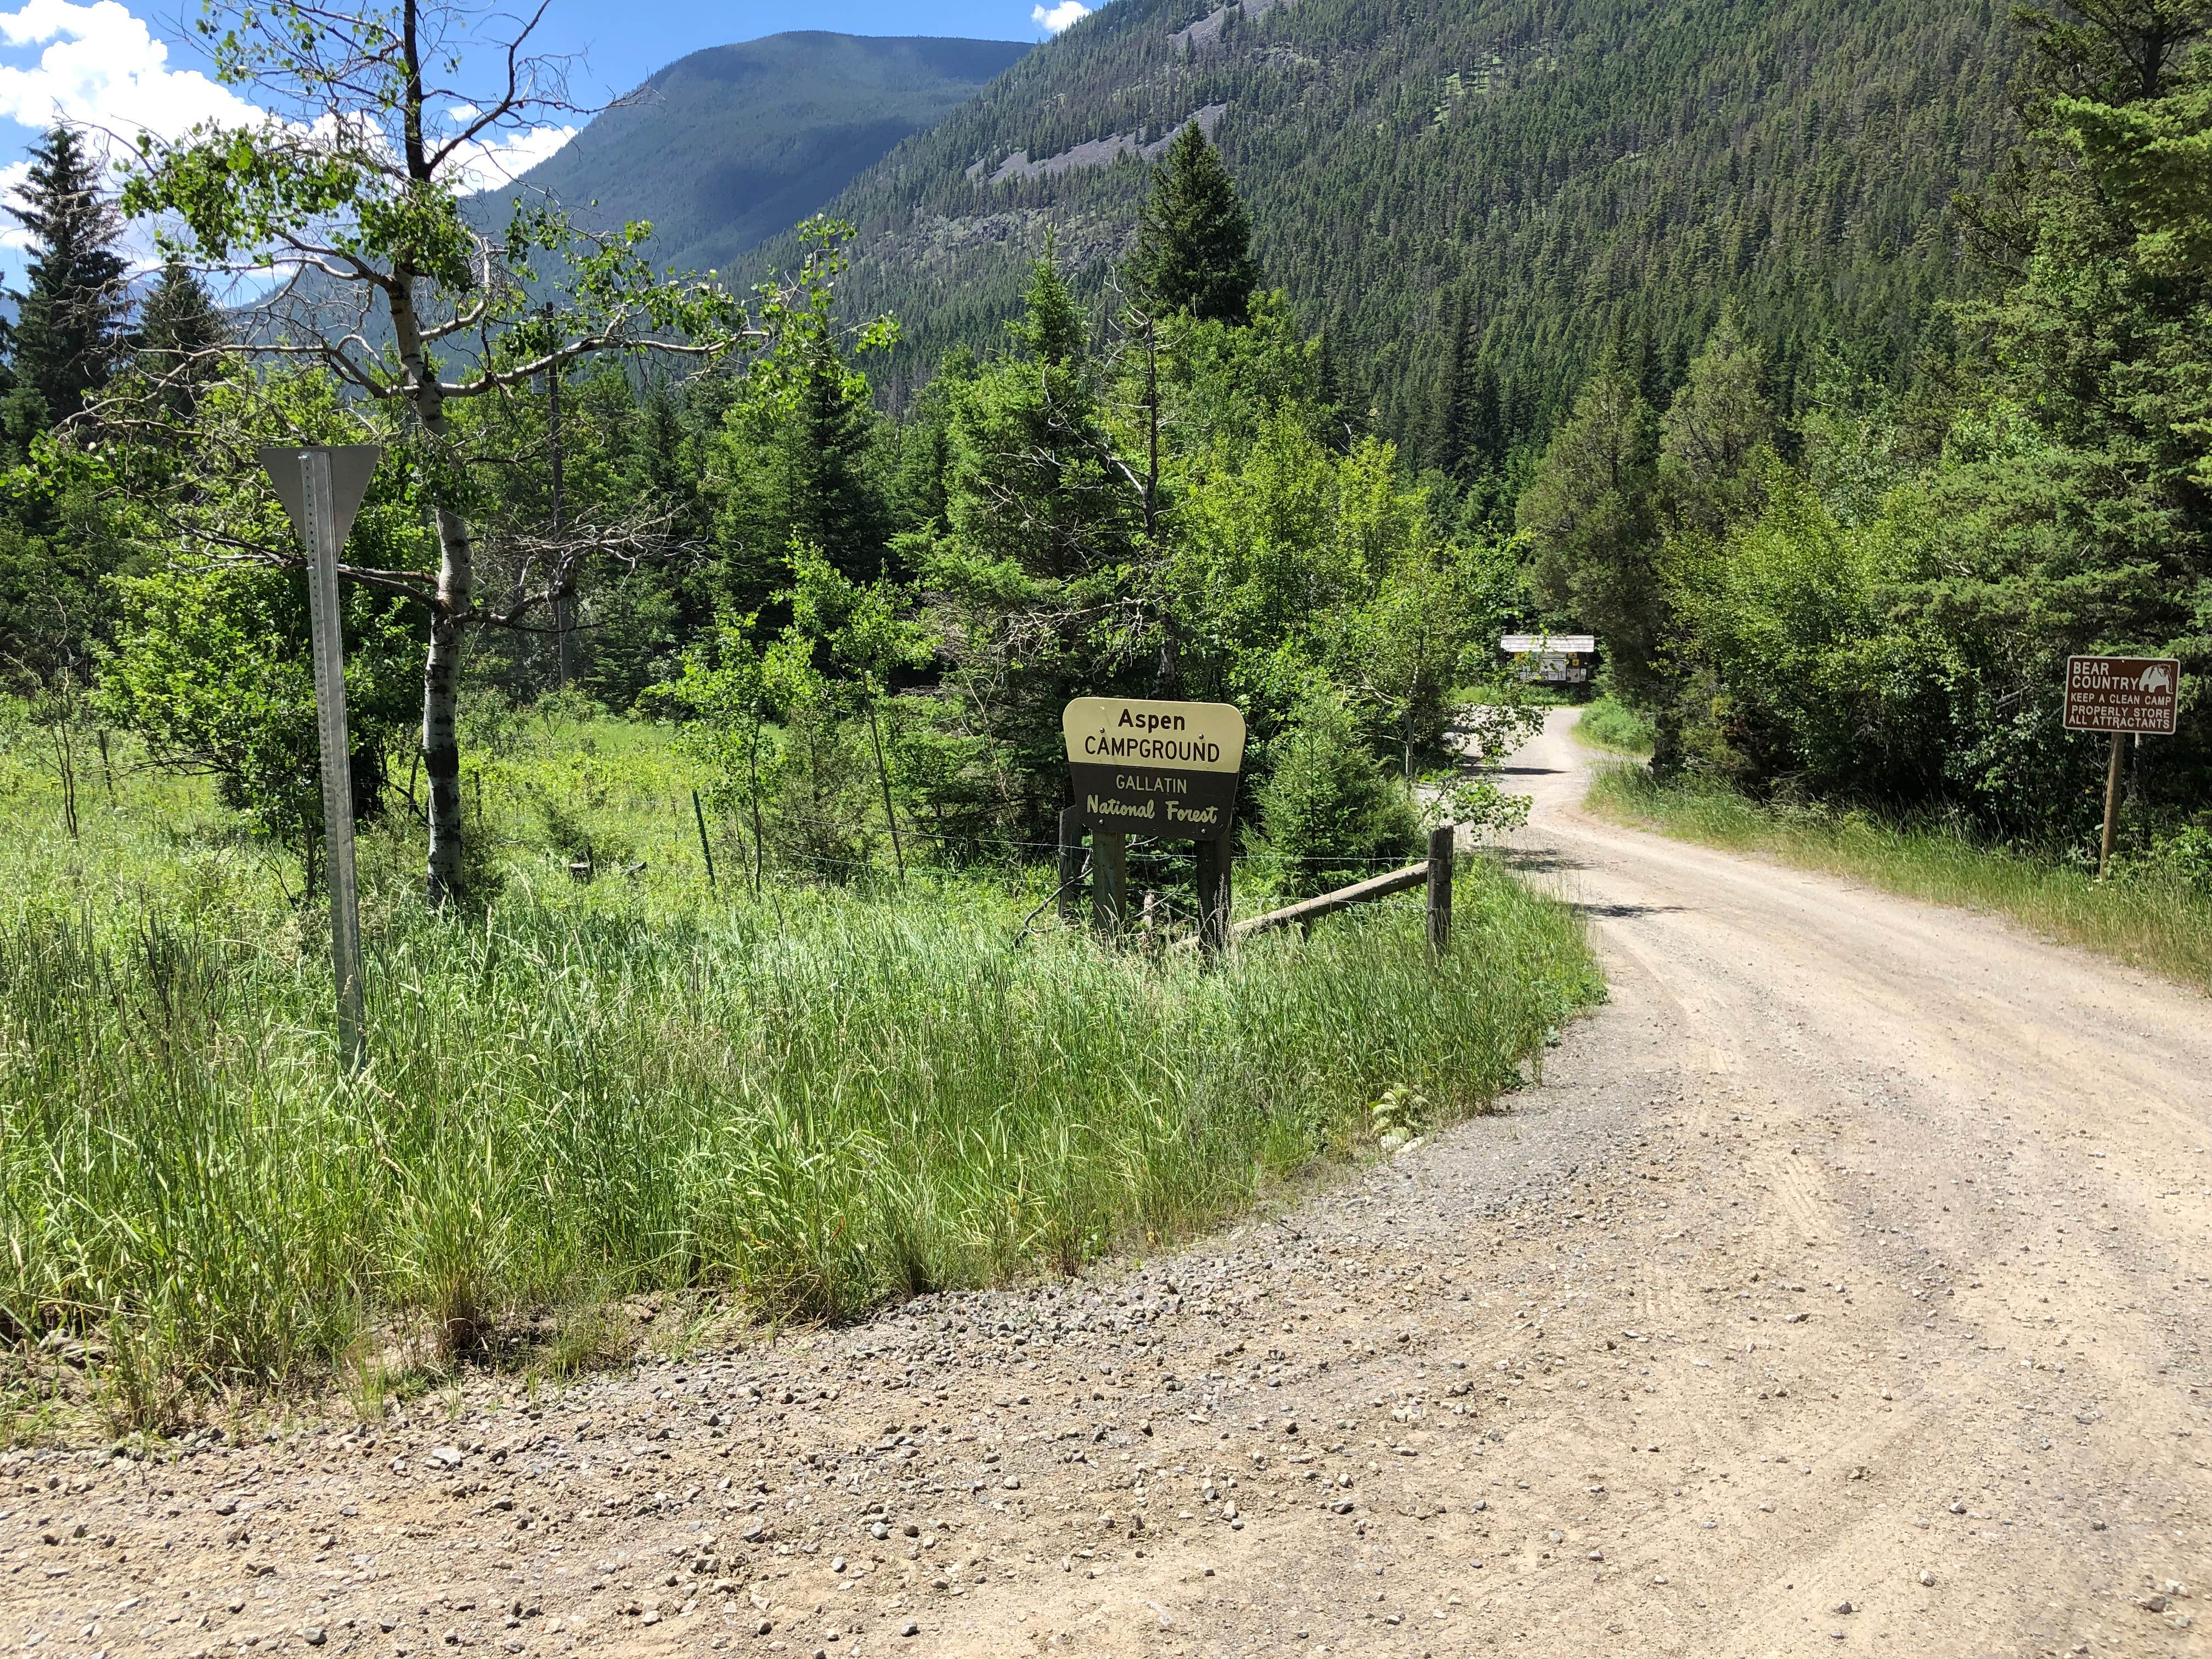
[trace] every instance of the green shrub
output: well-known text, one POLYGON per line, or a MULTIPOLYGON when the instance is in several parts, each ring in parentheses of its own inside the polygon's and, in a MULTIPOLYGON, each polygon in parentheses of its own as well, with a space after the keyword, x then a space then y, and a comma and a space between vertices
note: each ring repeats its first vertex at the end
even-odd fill
POLYGON ((2155 841, 2147 852, 2123 865, 2121 873, 2133 877, 2138 871, 2192 890, 2208 900, 2212 900, 2212 824, 2187 825, 2155 841))
POLYGON ((1347 711, 1335 697, 1324 696, 1310 699, 1302 708, 1285 738, 1260 804, 1267 854, 1280 866, 1282 889, 1296 896, 1314 896, 1382 872, 1389 864, 1413 855, 1420 842, 1415 811, 1403 790, 1368 753, 1347 711))
POLYGON ((1577 736, 1588 744, 1624 754, 1649 755, 1653 749, 1654 732, 1651 720, 1609 696, 1601 696, 1586 707, 1576 728, 1577 736))

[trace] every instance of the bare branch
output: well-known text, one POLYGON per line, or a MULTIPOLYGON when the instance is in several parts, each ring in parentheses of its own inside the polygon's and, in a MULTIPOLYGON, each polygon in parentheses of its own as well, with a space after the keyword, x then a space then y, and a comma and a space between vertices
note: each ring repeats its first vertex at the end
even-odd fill
POLYGON ((487 533, 480 545, 490 562, 512 563, 517 573, 505 605, 479 607, 473 618, 479 626, 522 632, 553 632, 558 629, 529 623, 529 615, 574 592, 578 574, 586 564, 605 561, 632 573, 647 565, 704 557, 704 550, 675 534, 676 509, 672 503, 654 501, 609 520, 565 524, 556 531, 537 526, 487 533))
MULTIPOLYGON (((223 555, 202 555, 199 562, 219 569, 254 568, 281 570, 306 569, 308 562, 302 552, 271 547, 216 532, 202 532, 203 538, 210 544, 234 550, 223 555)), ((363 587, 428 605, 435 604, 436 580, 433 574, 342 563, 337 566, 340 579, 363 587)))
POLYGON ((465 125, 459 133, 430 155, 428 163, 433 173, 453 155, 485 131, 495 128, 520 110, 524 101, 520 94, 519 66, 524 62, 520 52, 542 20, 550 0, 540 0, 539 5, 520 31, 508 41, 506 51, 507 87, 502 97, 465 125))

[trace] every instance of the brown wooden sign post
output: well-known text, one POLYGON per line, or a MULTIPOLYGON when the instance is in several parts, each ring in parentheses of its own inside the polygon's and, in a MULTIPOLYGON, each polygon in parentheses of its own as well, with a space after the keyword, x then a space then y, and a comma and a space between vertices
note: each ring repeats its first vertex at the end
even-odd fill
MULTIPOLYGON (((1102 697, 1076 698, 1064 708, 1063 727, 1074 794, 1073 816, 1091 830, 1095 926, 1108 937, 1117 937, 1129 924, 1126 846, 1130 834, 1196 842, 1200 944, 1212 951, 1226 944, 1231 905, 1230 842, 1241 774, 1246 727, 1241 713, 1231 705, 1102 697)), ((1063 863, 1073 824, 1063 817, 1063 863)))
POLYGON ((2064 728, 2110 733, 2110 744, 2099 870, 2103 878, 2113 848, 2122 780, 2124 738, 2130 734, 2172 735, 2177 729, 2180 683, 2179 659, 2083 656, 2068 657, 2063 720, 2064 728))

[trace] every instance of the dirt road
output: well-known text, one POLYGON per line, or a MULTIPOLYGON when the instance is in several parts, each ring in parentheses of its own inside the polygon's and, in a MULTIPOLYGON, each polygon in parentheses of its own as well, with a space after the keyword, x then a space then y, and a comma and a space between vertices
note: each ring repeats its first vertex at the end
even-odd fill
POLYGON ((535 1405, 493 1382, 363 1431, 343 1424, 159 1463, 18 1455, 0 1471, 0 1646, 44 1653, 517 1652, 1164 1656, 1792 1655, 1856 1649, 1902 1656, 2198 1653, 2212 1566, 2212 1433, 2202 1339, 2212 1297, 2212 1004, 1992 922, 1615 829, 1577 813, 1583 756, 1558 722, 1518 760, 1540 807, 1520 856, 1591 912, 1613 998, 1551 1054, 1542 1086, 1267 1220, 1170 1259, 1034 1291, 933 1299, 862 1328, 627 1368, 535 1405))

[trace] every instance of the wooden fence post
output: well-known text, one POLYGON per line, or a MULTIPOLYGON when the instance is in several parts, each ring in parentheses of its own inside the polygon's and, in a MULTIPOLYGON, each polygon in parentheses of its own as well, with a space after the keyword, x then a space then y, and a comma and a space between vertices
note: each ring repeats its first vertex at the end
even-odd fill
POLYGON ((1432 953, 1440 957, 1449 950, 1455 831, 1455 826, 1447 823, 1431 830, 1428 838, 1426 887, 1428 943, 1432 953))
POLYGON ((1196 886, 1199 908, 1199 938, 1201 949, 1211 955, 1226 948, 1233 905, 1231 842, 1225 838, 1199 842, 1196 846, 1196 886))
POLYGON ((1108 939, 1118 939, 1127 921, 1127 836, 1123 832, 1096 831, 1092 834, 1093 920, 1095 928, 1108 939))
POLYGON ((1069 805, 1060 812, 1057 876, 1058 890, 1057 912, 1062 922, 1076 925, 1079 914, 1079 888, 1080 884, 1083 852, 1084 825, 1079 808, 1069 805))

